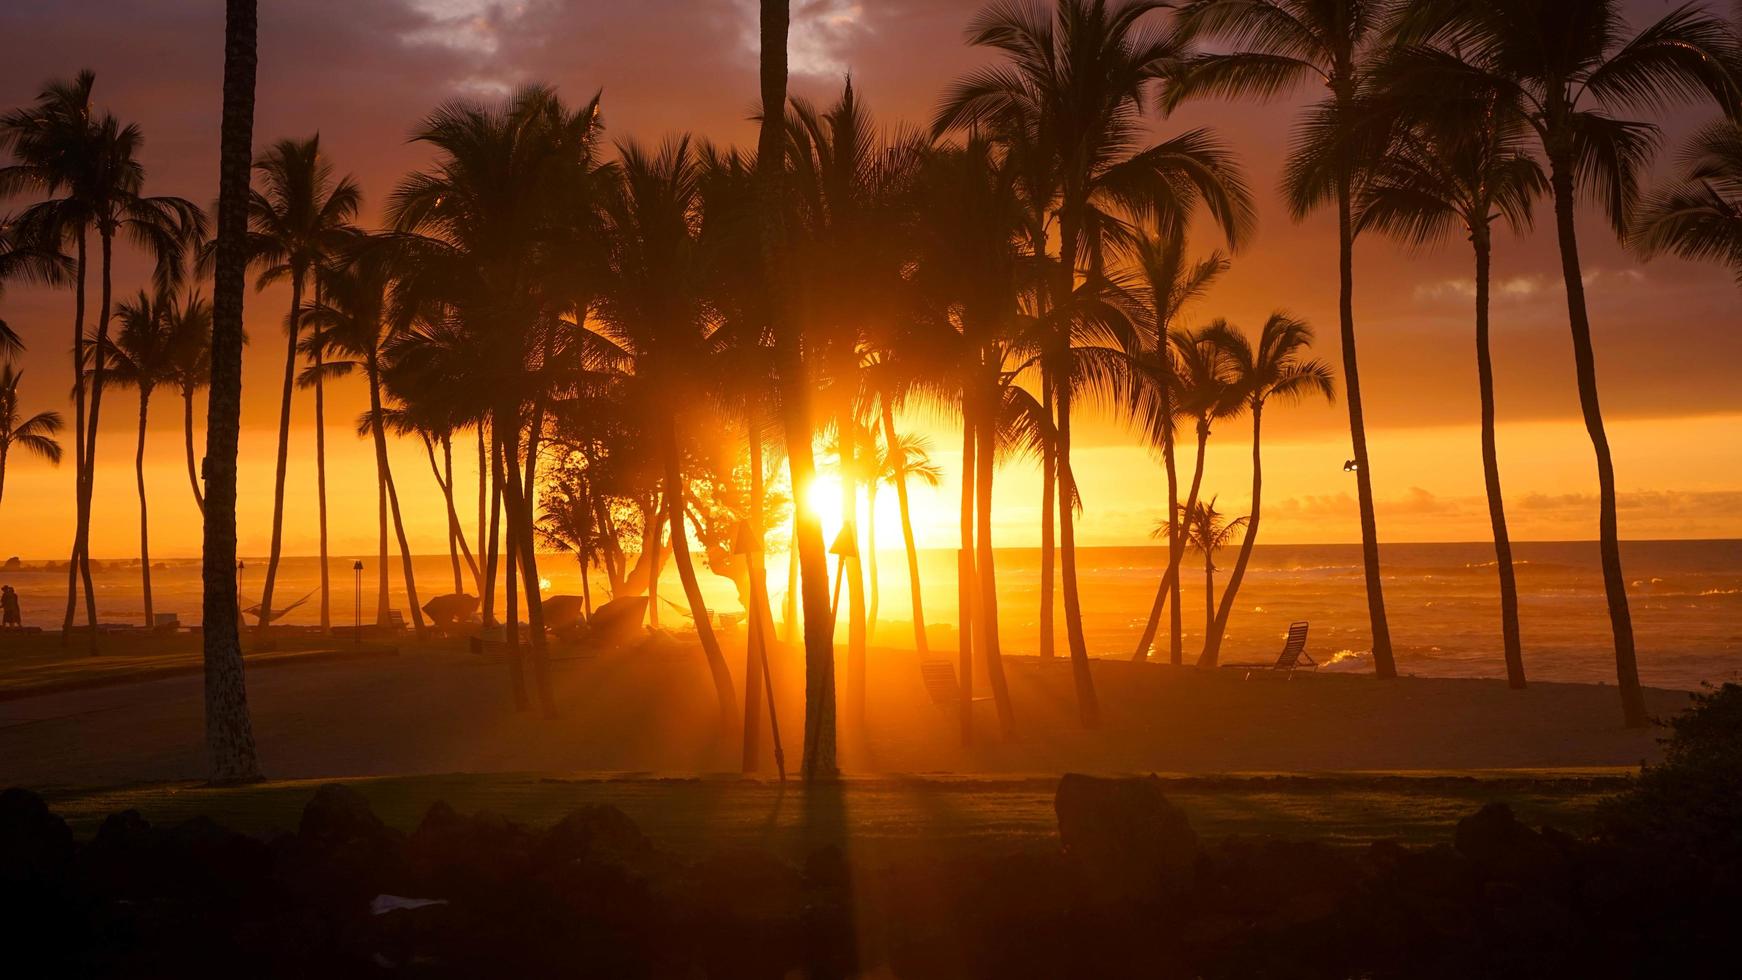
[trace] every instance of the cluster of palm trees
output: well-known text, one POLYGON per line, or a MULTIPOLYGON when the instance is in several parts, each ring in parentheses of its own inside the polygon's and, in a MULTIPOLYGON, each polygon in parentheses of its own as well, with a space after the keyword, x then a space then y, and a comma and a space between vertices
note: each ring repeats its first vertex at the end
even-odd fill
MULTIPOLYGON (((994 57, 949 88, 927 132, 879 126, 851 82, 827 108, 787 96, 787 3, 763 1, 760 139, 753 155, 686 137, 606 146, 599 98, 577 105, 534 85, 498 102, 442 104, 414 132, 433 160, 393 188, 381 230, 361 229, 362 190, 336 172, 315 138, 279 141, 250 160, 254 4, 229 0, 223 183, 215 242, 198 206, 142 193, 138 131, 92 109, 89 73, 0 120, 0 140, 16 161, 0 172, 0 192, 43 197, 4 225, 2 268, 75 287, 74 390, 79 523, 72 554, 94 622, 88 566, 90 470, 104 388, 126 383, 141 393, 141 423, 155 387, 172 383, 183 394, 192 478, 192 392, 213 384, 204 472, 209 623, 226 588, 234 624, 233 558, 235 418, 242 268, 289 287, 272 543, 257 628, 273 621, 291 404, 297 387, 313 389, 321 531, 321 626, 327 625, 324 385, 360 374, 370 395, 358 432, 373 441, 378 470, 379 618, 387 618, 390 511, 415 627, 424 628, 387 448, 388 433, 420 440, 446 503, 455 592, 476 588, 486 624, 504 620, 516 703, 552 711, 538 542, 562 544, 619 590, 646 589, 657 620, 659 567, 669 554, 717 692, 723 727, 753 724, 759 665, 747 659, 743 708, 699 586, 692 535, 714 571, 740 579, 752 622, 773 627, 759 555, 790 506, 791 595, 802 598, 806 673, 805 776, 834 773, 836 611, 845 613, 847 718, 865 715, 866 648, 878 601, 866 587, 860 500, 890 482, 903 516, 916 646, 929 656, 907 483, 936 477, 926 448, 896 428, 897 413, 915 404, 949 407, 961 420, 960 664, 965 699, 976 661, 990 680, 1004 734, 1017 723, 1003 677, 991 521, 997 463, 1032 456, 1042 469, 1040 656, 1053 657, 1057 591, 1081 723, 1100 724, 1078 589, 1073 421, 1085 403, 1116 412, 1162 457, 1167 560, 1135 659, 1147 659, 1171 606, 1170 659, 1181 663, 1180 568, 1188 547, 1206 554, 1243 531, 1226 587, 1210 607, 1199 665, 1215 666, 1260 527, 1262 414, 1270 402, 1334 396, 1333 370, 1310 354, 1311 327, 1278 311, 1252 336, 1219 319, 1193 330, 1186 313, 1230 264, 1223 250, 1194 254, 1187 230, 1209 227, 1235 252, 1255 227, 1254 201, 1231 150, 1211 130, 1165 131, 1167 112, 1195 98, 1283 96, 1316 79, 1325 94, 1306 108, 1286 165, 1284 191, 1295 217, 1333 207, 1339 228, 1341 375, 1349 414, 1376 674, 1396 676, 1383 597, 1353 311, 1355 238, 1373 230, 1419 246, 1462 231, 1474 245, 1484 461, 1500 571, 1507 673, 1521 687, 1524 671, 1496 455, 1487 302, 1495 226, 1525 231, 1537 198, 1554 202, 1581 398, 1599 465, 1601 543, 1626 720, 1644 722, 1618 549, 1614 493, 1577 252, 1576 202, 1593 199, 1640 249, 1740 261, 1737 123, 1716 123, 1694 142, 1682 183, 1647 197, 1638 188, 1657 141, 1653 125, 1618 116, 1702 98, 1742 114, 1736 30, 1692 4, 1630 33, 1612 0, 1077 0, 993 5, 974 19, 967 39, 994 57), (1244 415, 1253 423, 1251 513, 1229 523, 1201 498, 1205 447, 1214 425, 1244 415), (111 310, 110 261, 115 236, 131 237, 157 260, 154 288, 111 310), (845 529, 830 549, 811 506, 820 446, 838 459, 845 529), (473 440, 479 477, 474 530, 460 518, 452 455, 473 440), (99 244, 100 310, 88 329, 85 288, 91 231, 99 244), (218 274, 210 308, 184 285, 195 256, 218 274), (1182 496, 1176 433, 1194 426, 1197 460, 1182 496)), ((222 619, 206 634, 212 677, 232 709, 240 697, 222 619)), ((46 452, 47 418, 11 441, 46 452)), ((222 741, 233 753, 244 740, 233 718, 222 741)))

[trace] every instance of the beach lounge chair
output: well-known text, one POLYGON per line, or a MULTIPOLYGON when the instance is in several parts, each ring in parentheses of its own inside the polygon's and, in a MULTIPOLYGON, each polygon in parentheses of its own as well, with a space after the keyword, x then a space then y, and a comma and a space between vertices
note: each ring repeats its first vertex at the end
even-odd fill
POLYGON ((1228 668, 1244 669, 1249 672, 1253 670, 1269 670, 1291 673, 1295 670, 1305 667, 1316 670, 1319 665, 1305 650, 1310 625, 1306 620, 1291 623, 1283 649, 1274 663, 1230 663, 1221 665, 1228 668))
MULTIPOLYGON (((954 665, 950 661, 942 659, 928 659, 920 661, 921 676, 929 696, 935 706, 948 710, 956 710, 960 705, 961 691, 954 665)), ((991 699, 988 695, 972 698, 977 702, 991 699)))

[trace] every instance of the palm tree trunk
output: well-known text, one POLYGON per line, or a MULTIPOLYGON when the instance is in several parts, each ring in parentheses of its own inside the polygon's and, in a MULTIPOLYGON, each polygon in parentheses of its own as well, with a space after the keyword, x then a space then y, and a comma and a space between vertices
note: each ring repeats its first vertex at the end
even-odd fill
MULTIPOLYGON (((330 632, 331 622, 329 549, 326 469, 325 462, 323 355, 322 345, 317 342, 313 348, 316 460, 319 544, 320 626, 322 633, 330 632)), ((315 290, 315 303, 318 307, 321 302, 320 284, 317 276, 315 290)))
POLYGON ((423 638, 425 629, 420 603, 416 589, 412 555, 405 530, 393 475, 383 453, 382 461, 388 499, 400 555, 410 615, 414 625, 414 633, 419 639, 423 638))
POLYGON ((227 0, 219 197, 213 300, 213 330, 205 473, 207 505, 203 517, 203 636, 205 737, 211 782, 220 784, 259 780, 261 775, 248 709, 239 635, 239 612, 236 576, 236 478, 242 379, 244 277, 247 263, 246 212, 251 163, 256 44, 256 0, 227 0))
MULTIPOLYGON (((1170 549, 1169 567, 1160 584, 1152 608, 1148 629, 1153 629, 1158 624, 1161 607, 1170 595, 1174 606, 1170 619, 1170 663, 1178 667, 1182 661, 1181 615, 1178 608, 1180 588, 1180 570, 1184 555, 1184 539, 1177 554, 1170 549)), ((1181 525, 1195 507, 1198 500, 1205 466, 1207 441, 1209 431, 1207 420, 1199 419, 1194 473, 1183 509, 1176 512, 1181 515, 1181 525)), ((1140 646, 1132 660, 1139 660, 1147 656, 1148 644, 1140 646)), ((1177 489, 1177 478, 1169 465, 1170 493, 1177 489)))
MULTIPOLYGON (((555 717, 554 699, 549 677, 548 653, 542 613, 542 598, 531 530, 532 493, 529 485, 523 488, 521 470, 516 462, 521 458, 518 427, 511 426, 504 433, 504 471, 507 478, 505 516, 507 533, 513 536, 513 557, 518 566, 524 594, 534 690, 542 715, 547 718, 555 717)), ((532 473, 536 458, 536 438, 528 448, 527 471, 532 473)), ((497 417, 508 417, 513 413, 503 412, 497 417)))
POLYGON ((1074 530, 1074 503, 1076 495, 1070 456, 1071 434, 1071 397, 1068 378, 1059 388, 1057 396, 1058 420, 1058 468, 1061 572, 1068 638, 1081 723, 1089 730, 1100 726, 1100 710, 1088 661, 1077 582, 1074 530))
POLYGON ((100 304, 95 341, 90 348, 92 366, 89 409, 85 439, 84 479, 79 510, 79 566, 84 592, 87 622, 90 627, 89 648, 93 656, 97 651, 97 616, 90 564, 90 529, 94 490, 94 475, 102 397, 107 373, 105 352, 108 344, 108 330, 112 306, 112 264, 113 230, 100 226, 101 258, 101 279, 100 304))
POLYGON ((866 707, 866 600, 860 540, 857 525, 858 496, 857 489, 858 450, 853 433, 855 422, 850 411, 844 407, 836 417, 841 464, 840 478, 842 499, 843 534, 850 536, 853 543, 851 553, 837 556, 846 569, 847 600, 849 608, 847 669, 848 721, 855 726, 863 726, 866 707))
MULTIPOLYGON (((1057 488, 1056 445, 1043 445, 1041 449, 1043 485, 1042 489, 1040 570, 1039 657, 1050 660, 1055 656, 1054 590, 1055 560, 1055 499, 1057 488)), ((1043 383, 1043 409, 1049 424, 1055 420, 1052 385, 1043 383)))
MULTIPOLYGON (((294 272, 291 278, 291 306, 287 326, 288 342, 281 399, 275 483, 274 507, 269 558, 258 617, 257 632, 264 637, 270 625, 273 595, 282 546, 282 530, 292 397, 298 356, 298 334, 300 322, 303 279, 301 272, 294 272)), ((391 496, 392 485, 390 473, 387 478, 391 496)))
MULTIPOLYGON (((487 546, 486 530, 487 469, 489 465, 485 445, 484 424, 481 418, 476 425, 477 449, 477 521, 478 561, 487 563, 484 554, 487 546)), ((481 601, 487 606, 488 601, 485 597, 487 586, 486 575, 478 574, 477 585, 481 601)))
POLYGON ((378 354, 371 350, 366 359, 370 401, 371 436, 374 446, 378 488, 377 500, 378 534, 377 572, 378 586, 376 625, 381 628, 388 625, 391 606, 389 567, 388 482, 389 464, 382 415, 379 363, 378 354))
POLYGON ((148 508, 144 469, 147 418, 151 387, 147 384, 140 384, 139 426, 135 462, 136 480, 140 509, 140 547, 144 618, 144 625, 148 628, 154 627, 155 621, 152 595, 148 524, 148 508))
POLYGON ((1182 529, 1178 508, 1178 484, 1175 457, 1175 434, 1173 422, 1171 385, 1164 378, 1162 395, 1163 427, 1163 454, 1169 505, 1167 518, 1168 538, 1168 566, 1157 592, 1149 617, 1132 658, 1133 662, 1146 662, 1158 628, 1163 605, 1177 583, 1179 565, 1183 550, 1180 533, 1182 529))
POLYGON ((709 618, 709 613, 700 590, 688 544, 684 502, 688 495, 682 478, 680 445, 675 419, 665 418, 665 487, 673 557, 716 691, 723 729, 727 734, 736 734, 740 718, 729 669, 709 618))
POLYGON ((1476 255, 1476 347, 1481 409, 1481 441, 1485 484, 1496 552, 1496 568, 1500 583, 1504 655, 1510 688, 1522 689, 1526 686, 1519 629, 1518 598, 1498 466, 1493 368, 1491 360, 1489 315, 1491 267, 1491 239, 1486 224, 1474 230, 1472 237, 1476 255))
POLYGON ((1261 402, 1251 406, 1253 426, 1251 510, 1238 556, 1213 619, 1208 626, 1204 647, 1196 666, 1200 668, 1212 669, 1218 666, 1220 646, 1224 637, 1235 599, 1247 568, 1259 528, 1262 484, 1261 445, 1261 418, 1263 406, 1261 402))
MULTIPOLYGON (((916 650, 922 659, 929 655, 923 608, 921 581, 906 478, 907 455, 904 448, 898 451, 896 487, 905 553, 909 572, 911 601, 916 650)), ((886 443, 893 448, 898 445, 891 407, 886 402, 881 416, 886 443)))
POLYGON ((980 632, 989 681, 1000 722, 1001 733, 1007 742, 1016 736, 1013 710, 1002 663, 997 616, 998 606, 992 536, 992 515, 996 422, 993 416, 998 404, 995 396, 984 398, 980 423, 977 428, 976 467, 976 514, 977 536, 976 573, 979 589, 980 632))
POLYGON ((488 551, 485 564, 485 584, 481 620, 483 627, 491 627, 496 621, 494 616, 496 583, 501 557, 501 531, 500 526, 503 495, 502 485, 503 481, 501 447, 494 437, 493 424, 490 457, 489 525, 486 539, 488 551))
MULTIPOLYGON (((1356 467, 1356 477, 1363 547, 1363 562, 1372 636, 1372 651, 1376 678, 1395 679, 1396 670, 1383 595, 1373 494, 1359 377, 1353 309, 1353 249, 1354 235, 1351 212, 1352 182, 1346 167, 1339 177, 1338 198, 1339 247, 1339 300, 1340 336, 1351 437, 1356 467)), ((1231 579, 1225 597, 1234 591, 1235 581, 1231 579)))
POLYGON ((761 433, 755 405, 750 405, 746 413, 746 434, 750 473, 749 527, 750 549, 745 556, 750 589, 747 627, 741 769, 745 773, 755 772, 759 767, 759 744, 760 710, 763 698, 765 648, 772 619, 766 605, 766 574, 762 562, 764 493, 761 433))
MULTIPOLYGON (((88 231, 81 226, 78 234, 75 273, 75 313, 73 349, 75 419, 74 434, 75 464, 75 515, 82 506, 84 474, 84 439, 86 409, 84 320, 86 311, 86 287, 88 264, 88 231)), ((61 640, 63 648, 69 641, 79 596, 78 571, 84 544, 82 532, 84 523, 76 517, 74 542, 69 560, 67 598, 61 640)))
POLYGON ((867 483, 867 527, 865 532, 868 588, 869 592, 866 625, 867 642, 875 640, 880 604, 880 588, 877 562, 876 527, 876 504, 880 479, 875 477, 867 483))
POLYGON ((419 433, 426 449, 426 455, 435 481, 444 498, 447 521, 447 545, 449 551, 454 593, 459 594, 464 591, 457 538, 460 534, 460 526, 451 490, 452 482, 451 451, 444 435, 444 461, 447 472, 444 480, 443 466, 437 463, 434 453, 434 444, 427 434, 419 433))
POLYGON ((197 507, 203 515, 205 505, 197 469, 194 445, 193 410, 193 388, 183 388, 182 394, 184 405, 184 428, 186 459, 189 479, 197 507))
MULTIPOLYGON (((772 295, 776 364, 782 389, 782 413, 791 483, 797 495, 814 482, 813 430, 805 363, 800 347, 799 328, 782 292, 787 285, 783 271, 783 182, 784 112, 764 112, 759 131, 757 175, 760 193, 761 240, 764 277, 772 295)), ((818 520, 799 506, 794 512, 804 605, 806 674, 806 713, 801 776, 808 783, 838 776, 833 644, 826 552, 818 520)), ((787 86, 787 45, 790 20, 789 0, 761 0, 759 49, 761 105, 785 106, 787 86)))
MULTIPOLYGON (((525 662, 519 640, 519 617, 517 587, 518 579, 515 536, 504 527, 505 593, 505 635, 507 651, 506 658, 509 667, 511 686, 516 712, 525 712, 530 706, 525 677, 525 662)), ((504 472, 503 494, 506 495, 506 477, 504 472)))
POLYGON ((1581 408, 1596 460, 1599 485, 1599 545, 1614 642, 1618 683, 1626 727, 1645 727, 1649 722, 1638 677, 1633 631, 1619 547, 1615 474, 1599 401, 1594 354, 1576 237, 1574 184, 1570 161, 1551 156, 1551 178, 1581 408))
POLYGON ((975 420, 969 392, 963 391, 963 439, 961 459, 960 542, 958 553, 958 654, 959 692, 958 715, 962 745, 969 746, 973 740, 973 655, 978 600, 976 580, 976 551, 974 538, 977 470, 976 455, 975 420))
POLYGON ((1205 550, 1205 601, 1206 637, 1213 630, 1216 610, 1216 606, 1214 586, 1214 573, 1213 550, 1205 550))
POLYGON ((783 626, 786 642, 791 643, 799 639, 797 632, 797 617, 798 599, 800 591, 800 556, 798 547, 797 512, 800 508, 794 507, 795 514, 789 541, 788 554, 787 586, 783 601, 783 626))

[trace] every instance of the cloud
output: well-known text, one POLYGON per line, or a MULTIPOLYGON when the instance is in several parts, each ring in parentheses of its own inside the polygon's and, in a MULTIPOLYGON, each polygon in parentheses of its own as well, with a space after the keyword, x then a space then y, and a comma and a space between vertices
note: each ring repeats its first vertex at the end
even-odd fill
MULTIPOLYGON (((1553 297, 1558 301, 1564 293, 1561 277, 1536 274, 1524 274, 1494 279, 1490 285, 1490 299, 1496 305, 1528 303, 1543 298, 1553 297)), ((1458 277, 1419 283, 1412 293, 1417 302, 1435 304, 1448 301, 1467 303, 1475 298, 1475 283, 1473 279, 1458 277)), ((1643 270, 1633 268, 1613 269, 1597 267, 1588 269, 1581 275, 1582 283, 1589 292, 1605 291, 1613 287, 1635 287, 1647 281, 1643 270)))

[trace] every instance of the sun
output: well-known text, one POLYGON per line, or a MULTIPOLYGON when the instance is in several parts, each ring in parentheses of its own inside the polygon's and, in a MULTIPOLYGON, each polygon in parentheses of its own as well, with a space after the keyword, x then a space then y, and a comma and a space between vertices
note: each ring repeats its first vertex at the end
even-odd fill
POLYGON ((842 487, 839 476, 831 474, 819 474, 806 486, 801 498, 806 513, 818 520, 822 527, 826 541, 833 534, 837 533, 843 522, 842 487))

